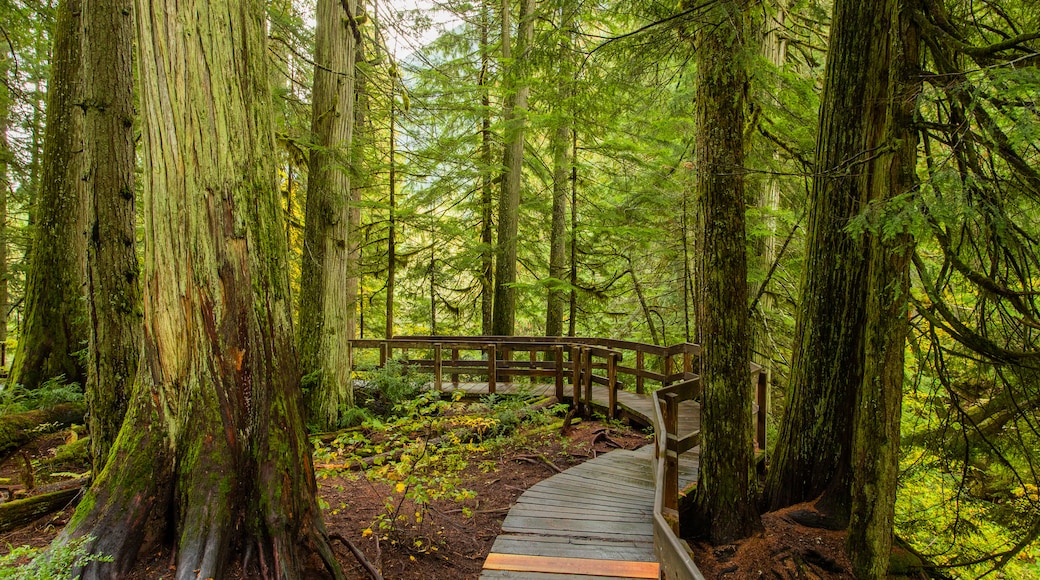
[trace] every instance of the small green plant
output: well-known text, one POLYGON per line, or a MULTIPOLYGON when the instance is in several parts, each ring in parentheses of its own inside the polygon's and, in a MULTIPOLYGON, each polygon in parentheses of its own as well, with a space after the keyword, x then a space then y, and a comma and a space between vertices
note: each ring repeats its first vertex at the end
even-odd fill
POLYGON ((83 394, 81 386, 77 383, 67 383, 63 375, 47 380, 36 389, 28 389, 19 384, 6 384, 0 385, 0 415, 20 413, 37 409, 52 407, 61 403, 74 402, 79 402, 83 400, 83 394))
POLYGON ((418 396, 431 379, 430 375, 419 372, 417 367, 392 358, 382 367, 366 370, 364 380, 355 392, 359 405, 365 408, 378 417, 385 417, 396 411, 395 407, 418 396))
POLYGON ((57 580, 71 577, 74 569, 95 561, 102 562, 110 562, 114 559, 110 556, 87 553, 87 545, 94 540, 94 536, 84 536, 61 544, 57 544, 45 549, 41 549, 24 546, 14 548, 7 554, 0 558, 0 580, 57 580))

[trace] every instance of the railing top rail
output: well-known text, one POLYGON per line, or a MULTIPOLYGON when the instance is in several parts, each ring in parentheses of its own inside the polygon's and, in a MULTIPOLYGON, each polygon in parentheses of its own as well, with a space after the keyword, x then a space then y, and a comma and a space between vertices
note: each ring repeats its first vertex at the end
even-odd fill
POLYGON ((374 348, 383 343, 397 344, 426 343, 440 343, 445 345, 460 344, 512 343, 517 344, 585 345, 602 347, 618 350, 632 350, 658 356, 673 356, 686 353, 693 355, 699 355, 701 351, 700 345, 689 343, 679 343, 669 346, 663 346, 640 342, 617 339, 588 337, 505 336, 496 335, 480 336, 444 336, 410 335, 390 338, 364 339, 355 339, 350 341, 357 346, 374 348))

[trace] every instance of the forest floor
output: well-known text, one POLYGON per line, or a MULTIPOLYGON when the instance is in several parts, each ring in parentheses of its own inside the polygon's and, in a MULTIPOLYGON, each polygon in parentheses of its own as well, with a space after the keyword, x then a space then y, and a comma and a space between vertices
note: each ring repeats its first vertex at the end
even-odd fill
MULTIPOLYGON (((521 493, 534 484, 562 470, 617 448, 634 449, 650 443, 647 434, 613 424, 586 422, 574 427, 565 438, 549 431, 522 438, 518 444, 495 446, 471 456, 459 473, 461 486, 475 494, 461 501, 434 501, 422 507, 404 498, 399 485, 374 481, 357 472, 322 468, 318 458, 318 484, 327 530, 353 542, 387 579, 465 580, 478 578, 484 560, 500 530, 502 520, 521 493)), ((738 545, 715 547, 695 544, 696 560, 707 579, 779 578, 784 579, 851 578, 843 548, 844 534, 802 527, 786 516, 786 511, 764 516, 765 531, 738 545)), ((72 507, 0 536, 0 555, 22 545, 41 547, 48 545, 66 523, 74 510, 72 507)), ((173 561, 169 552, 155 549, 143 552, 129 580, 153 580, 172 577, 173 561)), ((65 442, 65 432, 42 438, 25 450, 30 459, 38 460, 53 455, 55 448, 65 442)), ((348 578, 366 579, 370 577, 343 543, 337 541, 333 545, 348 578)), ((24 458, 17 456, 0 468, 0 481, 20 482, 24 475, 24 458)), ((88 469, 83 465, 64 466, 66 473, 82 473, 88 469)), ((241 572, 231 571, 230 579, 242 577, 241 572)))

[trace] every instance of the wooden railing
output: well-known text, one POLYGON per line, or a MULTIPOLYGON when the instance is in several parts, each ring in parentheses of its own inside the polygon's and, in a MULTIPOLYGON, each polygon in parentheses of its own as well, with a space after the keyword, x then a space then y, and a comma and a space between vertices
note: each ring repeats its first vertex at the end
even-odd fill
MULTIPOLYGON (((700 445, 701 438, 700 429, 695 429, 685 433, 679 433, 679 404, 688 401, 699 402, 701 393, 701 377, 696 377, 661 389, 652 394, 654 403, 655 455, 654 459, 655 497, 653 516, 653 528, 655 552, 661 565, 662 575, 669 580, 704 580, 702 575, 691 558, 689 547, 679 536, 679 461, 682 454, 700 445)), ((765 449, 767 400, 766 377, 761 366, 753 363, 750 368, 756 395, 756 403, 753 408, 755 428, 755 449, 765 449)))
MULTIPOLYGON (((699 402, 701 391, 699 371, 700 345, 684 343, 666 347, 622 340, 566 337, 464 337, 411 336, 398 338, 353 340, 350 344, 352 361, 360 351, 377 349, 379 366, 396 357, 432 373, 435 386, 442 389, 445 377, 458 386, 461 377, 485 378, 491 394, 499 383, 513 381, 518 377, 552 377, 557 398, 562 401, 567 397, 583 412, 591 411, 593 385, 608 386, 608 417, 616 418, 618 410, 617 392, 627 381, 639 395, 645 393, 647 380, 660 386, 653 394, 652 417, 634 417, 653 426, 656 436, 654 461, 655 495, 653 515, 654 546, 664 578, 704 580, 689 554, 689 548, 679 536, 679 457, 700 444, 699 428, 680 435, 679 411, 681 403, 689 401, 699 402)), ((760 366, 751 364, 751 375, 756 388, 755 421, 755 447, 765 449, 767 407, 766 378, 760 366)))
POLYGON ((479 378, 488 383, 489 393, 494 393, 500 383, 511 382, 516 378, 553 378, 557 398, 562 401, 567 395, 585 413, 591 410, 593 384, 608 387, 607 415, 613 419, 618 415, 617 392, 628 384, 639 394, 645 394, 648 381, 662 387, 694 377, 700 345, 682 343, 667 347, 621 340, 572 337, 518 337, 490 336, 471 337, 408 336, 389 339, 366 339, 350 341, 351 359, 356 361, 365 358, 359 350, 377 350, 379 367, 391 358, 399 358, 432 374, 435 387, 442 388, 446 376, 456 386, 462 377, 479 378))

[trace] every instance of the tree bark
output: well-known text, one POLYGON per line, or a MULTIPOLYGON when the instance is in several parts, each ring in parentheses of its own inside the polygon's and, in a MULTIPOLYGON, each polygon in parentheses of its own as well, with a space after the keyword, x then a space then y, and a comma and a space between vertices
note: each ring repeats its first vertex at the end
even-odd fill
POLYGON ((312 128, 313 148, 310 153, 300 300, 300 355, 306 390, 305 399, 310 421, 322 430, 334 429, 338 424, 340 408, 354 406, 348 342, 355 337, 354 304, 348 291, 348 284, 354 233, 351 227, 351 172, 350 154, 354 120, 355 84, 355 38, 344 9, 356 12, 356 2, 348 0, 345 7, 338 0, 320 0, 317 9, 314 85, 312 93, 312 128))
POLYGON ((73 488, 65 489, 7 502, 0 504, 0 533, 5 533, 35 521, 46 515, 62 509, 74 502, 81 492, 81 483, 73 488))
POLYGON ((480 35, 481 67, 478 82, 481 94, 481 138, 480 153, 483 166, 481 172, 481 270, 479 278, 481 287, 481 327, 483 335, 493 335, 492 328, 494 292, 493 283, 494 259, 492 171, 490 93, 488 76, 490 72, 489 23, 489 0, 482 0, 480 16, 480 35))
POLYGON ((232 558, 240 558, 245 574, 252 578, 343 578, 328 542, 317 503, 311 453, 303 427, 298 365, 291 328, 287 257, 274 163, 264 3, 257 0, 139 0, 137 6, 144 135, 145 196, 144 347, 127 417, 104 468, 61 537, 93 536, 88 551, 114 557, 114 562, 91 562, 82 572, 84 579, 125 577, 146 537, 173 539, 177 579, 220 578, 232 558))
POLYGON ((813 499, 827 492, 817 507, 834 518, 837 526, 848 519, 852 430, 852 410, 863 375, 863 331, 865 316, 867 244, 846 230, 851 220, 861 212, 868 194, 860 177, 877 142, 870 139, 866 117, 868 84, 879 81, 865 74, 871 63, 871 32, 874 26, 876 1, 863 3, 840 2, 835 5, 825 73, 813 182, 809 201, 806 252, 796 324, 790 383, 783 417, 765 491, 765 504, 774 510, 813 499))
POLYGON ((58 6, 47 98, 47 114, 39 188, 36 193, 33 238, 29 253, 24 314, 9 381, 33 389, 49 379, 63 375, 67 381, 84 384, 85 370, 77 355, 87 344, 87 318, 83 302, 86 256, 85 219, 86 213, 82 182, 83 123, 82 98, 82 72, 80 48, 81 12, 80 0, 62 0, 58 6))
POLYGON ((569 197, 569 183, 571 164, 571 134, 573 130, 573 120, 570 109, 573 89, 573 70, 571 41, 574 19, 575 5, 566 1, 560 9, 561 16, 559 32, 561 36, 557 77, 559 94, 554 113, 557 126, 553 134, 551 146, 553 157, 553 187, 549 271, 549 284, 546 313, 546 336, 563 336, 563 314, 568 294, 564 288, 564 280, 568 273, 567 256, 567 205, 569 197))
POLYGON ((526 54, 533 40, 535 0, 520 0, 519 25, 515 47, 511 47, 511 28, 509 16, 509 0, 503 0, 502 29, 502 54, 506 69, 504 82, 505 104, 503 114, 505 148, 504 152, 502 182, 498 204, 497 245, 495 264, 494 295, 494 308, 491 334, 509 336, 515 333, 515 322, 516 292, 513 286, 516 282, 517 268, 517 238, 522 179, 524 136, 530 86, 525 77, 526 54))
MULTIPOLYGON (((10 125, 10 113, 12 101, 8 90, 5 89, 0 95, 0 369, 7 366, 7 354, 9 285, 8 248, 9 233, 7 228, 8 210, 8 194, 11 188, 9 176, 9 164, 14 158, 6 135, 10 125)), ((9 63, 13 57, 5 49, 0 50, 0 80, 5 83, 9 83, 9 63)))
POLYGON ((748 86, 746 55, 748 8, 742 1, 723 0, 704 12, 706 20, 714 24, 702 27, 697 36, 697 128, 696 151, 697 187, 704 227, 700 272, 703 278, 699 287, 700 309, 697 326, 703 337, 701 418, 702 424, 701 465, 694 503, 694 524, 704 526, 712 544, 728 543, 748 536, 761 525, 756 508, 752 436, 752 386, 749 376, 749 361, 744 180, 744 147, 745 97, 748 86))
POLYGON ((922 78, 919 65, 921 38, 913 18, 914 0, 884 0, 883 5, 870 10, 877 25, 872 53, 878 61, 872 70, 882 82, 873 84, 872 110, 866 113, 882 131, 882 149, 868 174, 873 208, 881 208, 870 228, 871 247, 867 291, 863 382, 856 400, 852 449, 851 515, 847 543, 856 578, 881 580, 887 577, 892 546, 900 444, 900 429, 905 343, 908 332, 909 266, 914 250, 913 236, 901 226, 893 233, 883 221, 898 210, 899 197, 916 189, 917 135, 914 122, 922 78))
POLYGON ((134 134, 133 39, 133 0, 83 0, 83 39, 85 131, 85 192, 88 206, 87 281, 87 306, 90 317, 88 366, 86 394, 94 474, 99 473, 125 416, 140 351, 142 316, 136 241, 135 181, 136 151, 134 134))

